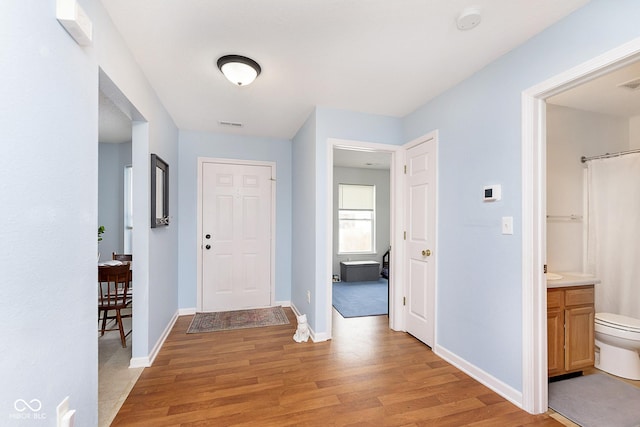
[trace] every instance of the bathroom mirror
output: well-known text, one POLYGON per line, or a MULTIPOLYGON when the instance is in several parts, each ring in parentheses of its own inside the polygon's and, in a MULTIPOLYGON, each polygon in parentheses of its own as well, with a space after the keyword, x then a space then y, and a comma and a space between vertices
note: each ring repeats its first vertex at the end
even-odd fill
POLYGON ((159 226, 169 226, 169 165, 155 154, 151 154, 151 173, 150 177, 151 183, 151 228, 155 228, 159 226))

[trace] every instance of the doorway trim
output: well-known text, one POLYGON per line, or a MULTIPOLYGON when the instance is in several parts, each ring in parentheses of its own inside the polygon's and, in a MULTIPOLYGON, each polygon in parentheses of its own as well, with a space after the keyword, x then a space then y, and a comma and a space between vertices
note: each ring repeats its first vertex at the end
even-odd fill
MULTIPOLYGON (((133 254, 136 262, 133 272, 134 298, 132 305, 132 323, 130 368, 147 367, 151 365, 160 347, 149 348, 149 326, 148 322, 149 304, 149 236, 148 221, 150 209, 147 203, 133 203, 133 225, 135 232, 132 239, 133 254)), ((141 200, 147 200, 149 196, 149 163, 148 159, 149 151, 149 123, 117 85, 107 74, 102 67, 98 67, 98 88, 121 112, 131 120, 132 133, 131 150, 131 163, 133 170, 133 176, 132 197, 134 201, 141 200)))
POLYGON ((522 151, 521 155, 522 177, 522 255, 523 374, 522 409, 535 414, 547 412, 548 407, 546 286, 543 270, 546 259, 546 99, 557 94, 638 60, 640 56, 640 38, 637 38, 540 83, 523 91, 521 100, 522 112, 522 151))
POLYGON ((326 226, 326 262, 325 269, 327 281, 326 291, 327 339, 332 339, 332 283, 331 279, 333 272, 333 175, 334 159, 333 152, 335 148, 356 151, 389 153, 391 157, 391 164, 389 173, 390 179, 390 242, 394 255, 390 257, 390 269, 393 273, 389 278, 389 327, 394 330, 404 331, 402 300, 404 289, 399 285, 403 283, 401 265, 398 261, 402 259, 403 255, 402 241, 399 230, 402 223, 402 193, 401 189, 402 181, 401 175, 403 156, 399 154, 403 148, 402 146, 362 141, 329 138, 327 146, 326 195, 327 199, 326 226))
POLYGON ((203 306, 202 295, 203 290, 202 275, 202 253, 203 243, 202 220, 202 193, 203 163, 211 163, 270 167, 272 184, 271 193, 271 234, 270 257, 270 305, 274 306, 276 301, 275 278, 275 260, 276 254, 275 250, 276 240, 276 185, 277 181, 276 170, 276 163, 268 161, 260 161, 236 159, 212 158, 206 157, 198 157, 197 164, 197 251, 197 311, 202 311, 203 306))

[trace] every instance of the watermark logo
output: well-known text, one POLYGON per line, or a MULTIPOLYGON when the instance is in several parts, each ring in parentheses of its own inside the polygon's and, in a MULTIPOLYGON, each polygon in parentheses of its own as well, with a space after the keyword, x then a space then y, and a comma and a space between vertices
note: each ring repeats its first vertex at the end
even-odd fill
POLYGON ((14 402, 14 407, 16 411, 21 412, 28 410, 32 412, 38 412, 42 408, 42 404, 40 400, 36 399, 32 399, 31 401, 27 402, 23 399, 19 399, 14 402))
POLYGON ((42 420, 46 419, 46 413, 41 412, 42 406, 42 402, 38 399, 32 399, 28 401, 24 399, 17 399, 14 403, 14 408, 16 412, 9 415, 11 419, 25 419, 42 420))

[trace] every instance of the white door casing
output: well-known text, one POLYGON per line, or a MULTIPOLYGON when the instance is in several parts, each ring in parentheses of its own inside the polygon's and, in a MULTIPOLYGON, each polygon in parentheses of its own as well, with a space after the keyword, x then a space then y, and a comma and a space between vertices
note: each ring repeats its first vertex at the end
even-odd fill
POLYGON ((406 154, 405 196, 406 216, 405 220, 406 230, 405 253, 406 288, 406 300, 405 315, 407 332, 432 347, 434 346, 435 321, 436 243, 436 177, 436 138, 432 137, 419 140, 417 144, 409 144, 406 154))
MULTIPOLYGON (((402 220, 403 216, 402 193, 403 180, 402 175, 403 155, 401 146, 361 141, 330 138, 327 145, 326 192, 327 199, 326 222, 327 230, 333 230, 333 169, 334 165, 333 152, 335 148, 358 151, 387 153, 391 155, 390 178, 390 243, 392 247, 392 254, 390 261, 389 296, 389 325, 391 329, 404 331, 404 314, 402 306, 403 287, 397 284, 403 283, 404 277, 403 273, 402 220)), ((314 335, 314 342, 331 339, 332 323, 332 287, 333 233, 326 233, 326 263, 325 268, 326 276, 326 305, 325 310, 327 322, 327 332, 314 335)))
POLYGON ((199 294, 198 308, 203 311, 222 311, 269 306, 272 302, 272 268, 273 263, 272 226, 273 194, 272 165, 210 162, 201 162, 201 205, 200 224, 201 244, 199 294))
POLYGON ((550 78, 522 92, 522 236, 522 256, 523 356, 523 388, 520 402, 511 399, 528 412, 536 414, 546 412, 548 408, 546 286, 543 266, 546 260, 546 110, 545 99, 640 59, 640 38, 637 38, 550 78))

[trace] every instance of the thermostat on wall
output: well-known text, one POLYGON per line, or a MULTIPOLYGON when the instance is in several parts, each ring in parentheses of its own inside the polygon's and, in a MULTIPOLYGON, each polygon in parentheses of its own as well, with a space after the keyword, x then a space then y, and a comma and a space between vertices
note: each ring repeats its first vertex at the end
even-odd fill
POLYGON ((484 186, 484 192, 483 201, 488 202, 501 200, 501 185, 492 185, 490 186, 484 186))

